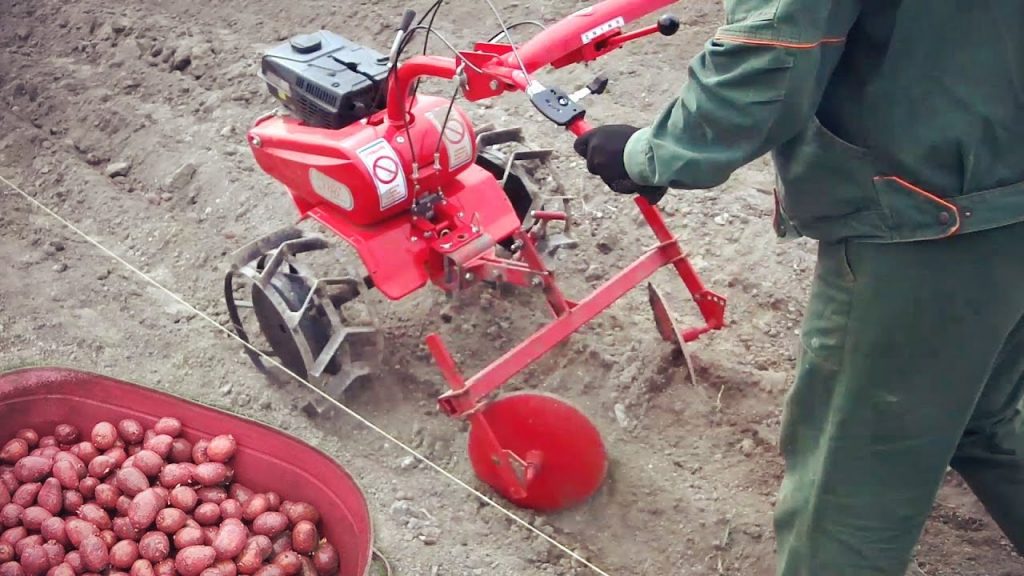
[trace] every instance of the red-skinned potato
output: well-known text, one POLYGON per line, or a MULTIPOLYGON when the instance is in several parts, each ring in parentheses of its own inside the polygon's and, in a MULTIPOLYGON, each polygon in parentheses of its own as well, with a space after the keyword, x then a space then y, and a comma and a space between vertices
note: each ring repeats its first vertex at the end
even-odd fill
POLYGON ((272 564, 261 566, 256 572, 254 576, 284 576, 284 571, 280 566, 272 564))
POLYGON ((13 493, 18 488, 20 484, 15 477, 13 471, 13 466, 0 466, 0 482, 7 488, 8 492, 13 493))
POLYGON ((42 576, 49 568, 49 560, 45 550, 40 546, 28 546, 20 556, 21 565, 27 576, 42 576))
POLYGON ((64 563, 70 566, 75 573, 76 574, 81 574, 86 571, 82 562, 80 552, 75 550, 66 554, 64 559, 64 563))
POLYGON ((79 483, 78 491, 87 499, 94 498, 96 487, 102 482, 94 477, 89 476, 82 479, 79 483))
POLYGON ((237 567, 232 559, 226 559, 224 560, 219 560, 214 563, 213 568, 217 569, 221 576, 237 576, 237 567))
POLYGON ((21 483, 37 482, 43 479, 49 474, 53 464, 53 460, 42 456, 27 456, 15 462, 14 471, 15 478, 21 483))
POLYGON ((214 549, 209 546, 190 546, 179 550, 175 557, 175 568, 181 576, 199 576, 200 573, 212 566, 216 559, 216 555, 214 549))
POLYGON ((246 543, 242 551, 237 557, 235 562, 237 567, 237 571, 241 574, 250 575, 255 573, 263 564, 263 556, 261 552, 259 544, 251 537, 246 543))
POLYGON ((172 417, 162 417, 153 425, 153 431, 158 435, 167 435, 173 438, 177 437, 181 434, 182 428, 182 424, 179 419, 172 417))
POLYGON ((273 544, 272 557, 275 557, 283 552, 292 550, 292 533, 286 530, 273 538, 272 542, 273 544))
POLYGON ((172 489, 177 486, 189 484, 192 480, 193 472, 193 468, 187 463, 172 463, 164 466, 159 475, 159 481, 160 485, 168 489, 172 489))
POLYGON ((42 546, 45 542, 41 535, 35 534, 37 535, 30 535, 20 540, 14 544, 16 556, 21 557, 26 549, 33 546, 42 546))
POLYGON ((124 540, 132 540, 137 542, 142 535, 141 531, 135 529, 131 524, 129 519, 124 516, 118 516, 112 520, 112 530, 119 539, 124 540))
POLYGON ((123 495, 118 499, 116 506, 116 510, 119 515, 123 516, 127 516, 132 500, 133 499, 123 495))
POLYGON ((48 541, 52 541, 64 546, 68 545, 68 540, 65 529, 65 520, 57 516, 53 516, 42 523, 40 531, 41 535, 48 541))
POLYGON ((229 497, 238 501, 240 505, 245 506, 256 493, 241 483, 235 482, 230 485, 228 491, 229 497))
POLYGON ((159 434, 144 442, 143 447, 147 450, 153 451, 163 459, 166 460, 169 456, 173 440, 171 436, 163 434, 159 434))
POLYGON ((157 476, 165 464, 164 460, 154 451, 143 449, 132 456, 132 467, 136 468, 143 472, 147 477, 152 478, 157 476))
POLYGON ((42 547, 46 553, 49 567, 53 567, 62 563, 66 552, 64 546, 55 542, 47 542, 42 545, 42 547))
POLYGON ((13 560, 15 557, 15 551, 13 545, 6 543, 0 543, 0 564, 13 560))
POLYGON ((94 493, 95 503, 101 507, 107 509, 116 509, 118 499, 122 496, 121 492, 115 485, 108 483, 102 483, 95 488, 94 493))
POLYGON ((224 463, 231 459, 235 454, 237 447, 237 443, 234 437, 230 434, 217 435, 209 441, 206 451, 207 456, 211 462, 217 462, 224 463))
POLYGON ((171 505, 185 512, 190 512, 194 510, 197 504, 199 499, 195 490, 187 486, 177 486, 170 491, 169 498, 171 505))
POLYGON ((29 454, 30 449, 27 443, 23 439, 15 438, 6 442, 0 450, 0 460, 13 465, 29 454))
POLYGON ((11 502, 11 494, 9 489, 2 483, 0 483, 0 507, 1 507, 11 502))
POLYGON ((339 556, 334 546, 325 540, 323 540, 313 554, 313 564, 320 576, 334 576, 340 568, 339 563, 339 556))
POLYGON ((283 532, 288 526, 288 518, 283 513, 272 511, 268 511, 260 515, 253 520, 252 527, 252 531, 256 534, 267 536, 271 538, 283 532))
POLYGON ((308 555, 313 553, 319 540, 317 529, 313 523, 307 520, 303 520, 294 525, 292 532, 292 548, 297 552, 301 554, 308 555))
POLYGON ((217 535, 212 545, 216 552, 217 558, 222 560, 235 558, 241 554, 246 545, 248 536, 248 531, 242 522, 236 519, 226 519, 221 524, 217 535))
POLYGON ((177 576, 173 559, 168 558, 153 565, 156 576, 177 576))
POLYGON ((77 489, 80 479, 73 463, 70 460, 66 459, 56 459, 51 471, 53 478, 58 481, 62 488, 67 489, 77 489))
POLYGON ((242 518, 242 508, 240 503, 236 500, 230 498, 223 501, 219 504, 220 512, 221 517, 225 519, 230 518, 234 518, 238 519, 242 518))
POLYGON ((0 565, 0 576, 27 576, 19 563, 15 561, 11 561, 0 565))
POLYGON ((229 473, 229 469, 225 464, 218 462, 207 462, 196 465, 195 474, 195 479, 201 486, 214 486, 222 484, 228 479, 229 473))
POLYGON ((243 505, 243 520, 252 521, 257 517, 265 512, 269 511, 269 501, 264 494, 255 494, 249 499, 247 503, 243 505))
POLYGON ((22 540, 28 536, 28 530, 23 526, 16 526, 6 529, 4 532, 0 533, 0 541, 15 546, 22 540))
POLYGON ((90 536, 84 540, 78 548, 81 556, 83 565, 85 569, 91 572, 99 572, 106 569, 109 565, 109 551, 105 542, 99 536, 90 536))
POLYGON ((172 442, 169 457, 170 462, 191 462, 192 454, 192 444, 187 440, 183 438, 175 438, 172 442))
POLYGON ((73 547, 78 548, 87 537, 99 536, 100 529, 88 522, 79 518, 69 518, 65 520, 65 532, 70 543, 73 547))
POLYGON ((197 497, 202 502, 208 502, 216 504, 219 504, 227 499, 227 492, 222 486, 205 486, 196 490, 197 497))
POLYGON ((150 486, 148 478, 144 472, 137 468, 131 467, 126 467, 118 470, 116 474, 116 485, 126 496, 133 497, 150 486))
POLYGON ((197 527, 185 526, 175 533, 173 539, 174 547, 180 550, 187 547, 204 545, 204 535, 201 529, 197 527))
POLYGON ((300 576, 318 576, 315 567, 311 558, 305 556, 301 556, 300 559, 302 563, 302 568, 300 572, 300 576))
POLYGON ((54 461, 55 463, 67 461, 73 465, 76 474, 79 480, 87 476, 87 464, 78 456, 69 450, 58 452, 54 457, 54 461))
POLYGON ((111 548, 119 541, 115 533, 111 530, 104 530, 100 532, 100 537, 104 542, 109 550, 111 548))
POLYGON ((116 427, 109 422, 104 421, 95 424, 91 431, 90 439, 94 447, 101 451, 106 451, 114 446, 118 438, 116 427))
POLYGON ((207 451, 210 441, 207 439, 200 439, 193 445, 192 454, 192 460, 196 465, 211 461, 210 460, 207 451))
POLYGON ((139 549, 141 557, 155 564, 160 562, 168 558, 170 551, 170 542, 166 534, 156 531, 152 531, 143 535, 139 544, 139 549))
POLYGON ((41 483, 33 482, 20 485, 11 496, 11 502, 25 508, 32 506, 35 502, 42 485, 41 483))
POLYGON ((220 521, 220 508, 218 504, 211 502, 205 502, 197 507, 193 513, 194 519, 202 526, 210 526, 216 524, 220 521))
POLYGON ((98 505, 93 503, 86 503, 79 509, 78 516, 82 519, 94 525, 101 530, 106 530, 111 528, 112 522, 108 513, 98 505))
POLYGON ((272 491, 269 491, 265 493, 268 500, 269 509, 273 511, 280 511, 279 509, 282 502, 280 495, 276 492, 272 491))
POLYGON ((25 509, 21 506, 12 502, 0 508, 0 525, 4 528, 11 528, 20 525, 21 521, 21 516, 24 510, 25 509))
POLYGON ((90 441, 83 441, 69 448, 68 452, 74 455, 87 465, 91 462, 91 460, 100 455, 101 451, 96 448, 90 441))
POLYGON ((32 532, 39 532, 44 521, 54 516, 45 509, 39 506, 33 506, 25 509, 22 515, 22 523, 25 528, 32 532))
POLYGON ((219 531, 219 526, 202 526, 201 529, 203 533, 203 544, 211 547, 219 531))
POLYGON ((141 558, 133 563, 130 570, 130 576, 155 576, 154 568, 151 562, 145 559, 141 558))
POLYGON ((137 542, 129 540, 121 540, 114 545, 110 550, 109 557, 111 566, 125 570, 129 570, 139 557, 139 551, 137 542))
POLYGON ((63 493, 63 503, 62 512, 66 514, 75 514, 77 511, 85 502, 84 498, 80 492, 76 490, 65 490, 63 493))
POLYGON ((160 492, 153 488, 149 488, 134 497, 128 511, 128 516, 134 528, 138 530, 143 530, 149 527, 155 520, 157 515, 167 502, 166 497, 162 496, 160 492))
POLYGON ((155 522, 157 529, 166 534, 174 534, 183 528, 188 518, 185 512, 176 508, 169 507, 159 511, 156 517, 155 522))
POLYGON ((53 435, 57 442, 63 445, 70 445, 76 443, 80 440, 80 432, 75 426, 68 424, 60 424, 55 427, 53 435))
POLYGON ((16 431, 15 437, 26 442, 30 448, 37 448, 40 444, 40 436, 34 429, 28 428, 24 428, 16 431))
POLYGON ((127 453, 123 447, 116 446, 104 452, 104 455, 112 459, 116 468, 121 467, 127 459, 128 457, 127 453))
POLYGON ((122 419, 117 425, 118 436, 128 444, 138 444, 143 441, 144 429, 141 423, 133 419, 122 419))
POLYGON ((288 550, 275 555, 271 563, 281 568, 285 576, 294 576, 301 572, 302 566, 301 560, 299 554, 292 550, 288 550))
POLYGON ((88 474, 92 477, 101 480, 105 479, 113 470, 115 466, 115 462, 113 458, 104 454, 101 454, 92 459, 88 464, 88 474))

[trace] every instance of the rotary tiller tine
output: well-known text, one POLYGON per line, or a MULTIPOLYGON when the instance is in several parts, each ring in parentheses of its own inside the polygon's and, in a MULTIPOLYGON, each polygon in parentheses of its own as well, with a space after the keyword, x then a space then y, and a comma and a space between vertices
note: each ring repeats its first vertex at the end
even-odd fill
POLYGON ((231 257, 231 270, 237 270, 255 260, 264 254, 274 250, 285 242, 301 238, 304 232, 295 227, 285 227, 258 239, 252 241, 235 251, 231 257))
POLYGON ((511 142, 523 142, 522 131, 520 127, 497 130, 483 131, 478 131, 477 136, 477 149, 484 148, 511 142))

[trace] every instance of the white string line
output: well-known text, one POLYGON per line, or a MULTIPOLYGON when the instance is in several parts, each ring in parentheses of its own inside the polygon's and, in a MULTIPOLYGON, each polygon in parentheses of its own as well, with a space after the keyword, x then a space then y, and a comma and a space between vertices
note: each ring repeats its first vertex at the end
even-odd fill
POLYGON ((546 534, 416 451, 365 418, 297 375, 271 357, 260 351, 212 318, 125 260, 14 184, 0 174, 0 180, 13 190, 107 255, 159 290, 163 292, 217 328, 281 369, 293 378, 323 397, 355 419, 381 435, 438 472, 529 530, 555 546, 565 553, 602 576, 610 575, 556 540, 546 534))

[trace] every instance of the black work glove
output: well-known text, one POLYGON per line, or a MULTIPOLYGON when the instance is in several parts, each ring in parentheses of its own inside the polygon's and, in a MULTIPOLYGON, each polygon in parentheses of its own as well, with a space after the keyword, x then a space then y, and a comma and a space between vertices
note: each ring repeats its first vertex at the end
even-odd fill
POLYGON ((624 194, 639 194, 653 204, 657 203, 668 189, 664 187, 653 187, 640 185, 631 180, 625 166, 624 155, 626 144, 638 128, 628 125, 606 125, 592 129, 575 140, 574 149, 579 155, 586 159, 588 172, 600 177, 611 190, 624 194))

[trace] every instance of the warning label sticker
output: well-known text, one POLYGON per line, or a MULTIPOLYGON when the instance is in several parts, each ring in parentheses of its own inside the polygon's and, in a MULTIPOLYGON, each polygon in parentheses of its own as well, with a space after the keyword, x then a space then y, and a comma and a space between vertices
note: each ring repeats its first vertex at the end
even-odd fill
MULTIPOLYGON (((453 109, 449 117, 443 132, 443 141, 449 161, 449 170, 454 170, 470 162, 473 154, 473 144, 470 139, 467 127, 458 114, 453 109)), ((433 110, 427 114, 439 130, 448 110, 447 105, 433 110)))
POLYGON ((381 210, 385 210, 405 200, 408 196, 408 186, 397 154, 387 141, 379 139, 356 151, 367 168, 376 186, 380 204, 381 210))

